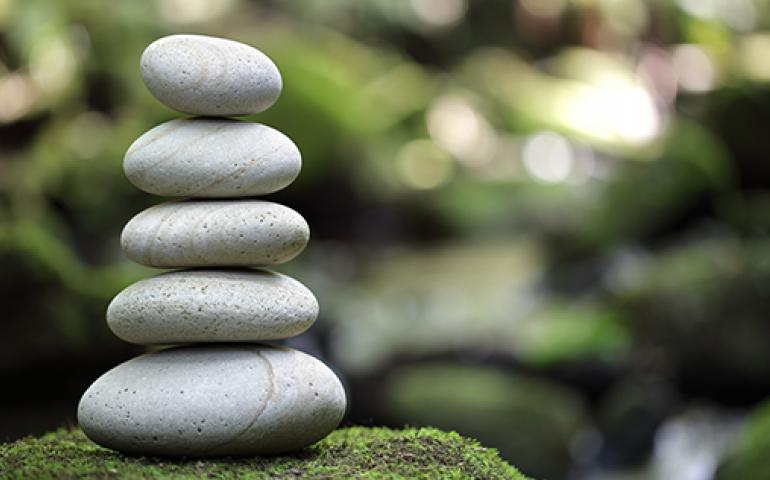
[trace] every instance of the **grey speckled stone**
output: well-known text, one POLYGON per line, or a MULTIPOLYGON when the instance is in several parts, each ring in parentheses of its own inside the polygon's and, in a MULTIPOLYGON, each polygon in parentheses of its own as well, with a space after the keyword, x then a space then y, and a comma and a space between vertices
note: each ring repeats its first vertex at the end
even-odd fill
POLYGON ((157 126, 138 138, 129 148, 124 158, 124 171, 130 182, 140 189, 150 193, 166 196, 219 197, 236 197, 262 195, 277 191, 286 187, 298 176, 301 166, 300 152, 291 140, 279 131, 260 124, 227 119, 195 118, 173 120, 157 126))
POLYGON ((107 323, 116 336, 126 341, 139 344, 165 344, 195 342, 239 342, 288 338, 300 334, 312 325, 318 314, 318 303, 312 293, 301 283, 282 274, 261 270, 187 270, 167 273, 137 282, 120 292, 111 302, 107 311, 107 323))
POLYGON ((199 35, 171 35, 154 41, 143 52, 140 62, 141 75, 148 89, 161 102, 178 111, 197 115, 216 116, 245 115, 260 112, 270 107, 280 95, 282 84, 280 73, 273 62, 265 54, 254 48, 236 41, 199 35))
POLYGON ((164 203, 149 208, 132 218, 125 227, 121 236, 121 244, 127 256, 138 263, 155 267, 263 266, 283 263, 292 259, 304 249, 309 237, 309 226, 297 212, 280 204, 257 200, 190 200, 164 203))
POLYGON ((346 402, 343 388, 334 373, 320 361, 306 354, 286 348, 261 345, 235 344, 231 345, 205 345, 176 348, 140 356, 115 367, 96 380, 83 395, 78 408, 78 421, 87 436, 101 445, 124 452, 138 454, 182 456, 207 456, 272 454, 296 450, 319 440, 336 428, 344 413, 346 402))

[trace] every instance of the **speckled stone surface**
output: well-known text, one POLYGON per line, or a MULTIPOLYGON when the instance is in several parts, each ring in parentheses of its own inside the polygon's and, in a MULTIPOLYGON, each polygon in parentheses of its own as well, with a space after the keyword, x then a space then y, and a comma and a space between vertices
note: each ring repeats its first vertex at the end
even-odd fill
POLYGON ((280 95, 282 84, 280 73, 272 60, 255 48, 236 41, 199 35, 171 35, 157 40, 146 48, 141 57, 140 64, 141 76, 150 92, 160 101, 171 108, 189 114, 209 116, 231 116, 258 113, 270 107, 280 95))
POLYGON ((274 454, 302 448, 324 437, 339 424, 346 407, 344 391, 338 379, 325 365, 309 355, 288 348, 243 344, 203 345, 174 348, 137 357, 114 368, 97 379, 85 393, 78 407, 78 421, 87 436, 101 445, 128 453, 179 456, 205 456, 274 454))
POLYGON ((257 200, 190 200, 163 203, 152 207, 140 213, 128 222, 121 235, 122 246, 127 256, 138 263, 155 267, 265 266, 283 263, 293 258, 303 250, 309 238, 309 228, 303 217, 288 207, 275 203, 257 200))
POLYGON ((107 310, 107 323, 115 335, 126 341, 139 344, 167 344, 193 342, 240 342, 288 338, 300 334, 312 325, 318 314, 318 303, 312 293, 301 283, 285 275, 264 270, 191 270, 172 272, 142 280, 126 288, 113 299, 107 310))
POLYGON ((221 197, 237 197, 263 195, 283 189, 298 176, 301 166, 300 152, 291 140, 279 131, 264 125, 228 119, 193 118, 172 120, 157 126, 138 138, 129 148, 124 159, 124 170, 127 177, 136 187, 147 192, 164 196, 221 197))

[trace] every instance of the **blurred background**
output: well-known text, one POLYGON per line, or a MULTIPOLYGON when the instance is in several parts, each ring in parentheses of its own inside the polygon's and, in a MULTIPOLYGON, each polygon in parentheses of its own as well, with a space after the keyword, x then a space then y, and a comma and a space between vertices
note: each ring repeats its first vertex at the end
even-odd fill
POLYGON ((337 370, 349 391, 348 425, 431 425, 476 437, 531 476, 553 479, 770 479, 770 360, 770 29, 770 0, 306 0, 302 1, 180 0, 105 2, 94 0, 0 0, 0 439, 7 440, 73 423, 78 397, 98 375, 142 350, 115 339, 103 322, 107 303, 122 287, 158 272, 129 263, 118 247, 121 228, 138 211, 162 200, 134 189, 122 175, 122 156, 134 138, 158 123, 180 116, 153 99, 140 81, 139 54, 154 38, 171 33, 201 33, 228 37, 257 46, 274 59, 284 75, 284 93, 272 110, 249 118, 281 129, 297 143, 304 156, 304 170, 296 184, 270 198, 294 207, 307 218, 314 236, 303 256, 277 269, 298 278, 318 295, 322 312, 315 329, 287 343, 323 358, 337 370))

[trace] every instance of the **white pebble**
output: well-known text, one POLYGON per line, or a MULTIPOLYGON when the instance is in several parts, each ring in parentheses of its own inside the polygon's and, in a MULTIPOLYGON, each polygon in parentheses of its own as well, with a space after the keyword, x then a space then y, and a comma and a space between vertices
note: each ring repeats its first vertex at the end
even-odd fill
POLYGON ((276 203, 257 200, 189 200, 163 203, 149 208, 132 218, 124 228, 121 237, 121 243, 124 251, 131 260, 144 265, 165 268, 181 267, 252 266, 275 265, 289 261, 303 250, 309 238, 309 228, 303 217, 290 208, 276 203))
POLYGON ((318 316, 318 303, 312 293, 301 283, 285 275, 264 270, 190 270, 171 272, 139 281, 120 292, 111 302, 107 311, 107 323, 115 335, 128 342, 140 344, 167 344, 201 342, 236 342, 281 339, 298 335, 310 327, 318 316))
POLYGON ((87 436, 98 444, 127 453, 179 456, 267 455, 296 450, 318 441, 336 428, 343 416, 346 404, 344 389, 335 374, 320 361, 308 355, 288 348, 249 344, 203 345, 175 348, 136 357, 110 370, 94 382, 83 395, 78 407, 78 422, 87 436))
POLYGON ((272 60, 260 51, 250 46, 231 40, 199 35, 171 35, 154 41, 143 52, 140 62, 141 75, 148 89, 159 101, 178 111, 195 115, 218 116, 248 115, 266 110, 278 99, 282 88, 281 75, 272 60))
POLYGON ((301 167, 300 152, 291 140, 279 131, 264 125, 228 119, 195 118, 173 120, 157 126, 138 138, 129 148, 124 158, 124 171, 130 182, 140 189, 153 194, 165 196, 206 197, 237 197, 262 195, 275 192, 288 186, 298 175, 301 167))

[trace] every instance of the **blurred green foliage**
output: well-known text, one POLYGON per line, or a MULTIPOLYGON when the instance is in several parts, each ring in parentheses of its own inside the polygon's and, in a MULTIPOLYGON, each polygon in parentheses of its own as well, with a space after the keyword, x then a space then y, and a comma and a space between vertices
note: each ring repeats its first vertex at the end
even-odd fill
MULTIPOLYGON (((318 295, 323 313, 318 326, 295 345, 322 351, 350 383, 353 422, 442 424, 490 439, 530 475, 628 467, 654 461, 655 431, 680 409, 705 400, 726 409, 752 407, 770 391, 770 299, 768 231, 770 227, 770 138, 764 130, 770 121, 770 3, 766 0, 490 0, 482 3, 465 0, 306 0, 299 2, 228 0, 148 0, 106 3, 93 0, 0 0, 0 293, 4 308, 0 331, 0 376, 21 382, 3 410, 10 419, 41 392, 32 375, 62 364, 77 392, 91 379, 74 376, 89 365, 107 365, 136 352, 110 335, 102 319, 107 303, 121 288, 153 272, 126 261, 119 249, 119 229, 138 211, 160 201, 131 187, 122 175, 120 160, 132 141, 155 124, 179 116, 150 97, 139 76, 138 59, 145 46, 160 35, 188 32, 225 36, 257 46, 273 58, 284 75, 284 93, 273 109, 249 118, 281 129, 298 144, 305 160, 302 175, 289 189, 272 196, 306 215, 314 235, 306 254, 281 269, 305 282, 318 295), (517 414, 529 401, 568 421, 540 449, 526 443, 518 432, 546 435, 551 423, 517 414), (381 409, 366 406, 373 384, 386 400, 381 409), (442 359, 440 372, 418 364, 424 356, 442 359), (539 377, 548 387, 544 391, 521 379, 539 377), (432 407, 457 392, 454 404, 432 407), (549 400, 529 399, 530 388, 549 400)), ((61 375, 53 371, 40 382, 55 385, 61 375)))
POLYGON ((770 403, 764 402, 749 416, 744 430, 730 455, 716 476, 717 480, 734 480, 747 478, 764 479, 770 478, 770 461, 767 454, 770 449, 770 403))

